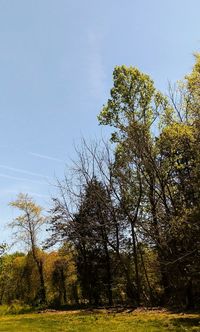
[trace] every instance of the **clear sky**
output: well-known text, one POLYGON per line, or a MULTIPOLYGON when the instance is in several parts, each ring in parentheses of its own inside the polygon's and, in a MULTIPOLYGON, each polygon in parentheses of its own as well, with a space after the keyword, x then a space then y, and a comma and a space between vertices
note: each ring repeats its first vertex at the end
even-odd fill
POLYGON ((108 97, 112 82, 112 73, 114 66, 123 64, 135 66, 152 76, 158 88, 165 92, 169 80, 173 82, 181 78, 192 69, 193 61, 193 52, 200 51, 200 0, 194 0, 46 0, 0 0, 0 168, 0 227, 1 235, 0 242, 4 240, 9 241, 9 231, 5 229, 6 222, 12 219, 13 213, 7 203, 20 192, 28 192, 44 207, 48 206, 49 196, 53 191, 54 176, 62 178, 66 164, 74 154, 73 146, 83 135, 87 138, 98 137, 102 134, 102 130, 98 125, 96 117, 108 97))

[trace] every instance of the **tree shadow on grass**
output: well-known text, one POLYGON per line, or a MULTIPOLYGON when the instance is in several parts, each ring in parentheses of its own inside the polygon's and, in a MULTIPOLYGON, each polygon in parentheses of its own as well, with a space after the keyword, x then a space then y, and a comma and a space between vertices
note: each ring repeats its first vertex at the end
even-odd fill
POLYGON ((174 326, 187 328, 198 327, 199 327, 199 330, 196 331, 200 331, 200 317, 187 317, 183 318, 185 317, 179 317, 181 318, 176 318, 171 320, 174 326))
POLYGON ((66 306, 53 307, 50 309, 45 310, 48 311, 58 311, 77 311, 77 312, 81 311, 82 313, 91 314, 93 313, 96 314, 105 312, 109 314, 118 313, 131 313, 137 309, 137 307, 129 306, 112 306, 114 307, 108 306, 98 306, 94 307, 86 305, 72 305, 68 306, 64 305, 66 306))

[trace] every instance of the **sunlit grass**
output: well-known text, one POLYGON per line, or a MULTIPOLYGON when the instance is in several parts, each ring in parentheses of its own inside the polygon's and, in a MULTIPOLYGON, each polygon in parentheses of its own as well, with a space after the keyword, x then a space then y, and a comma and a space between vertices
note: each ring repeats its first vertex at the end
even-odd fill
POLYGON ((96 313, 87 313, 83 311, 77 312, 38 313, 18 315, 5 315, 0 317, 0 331, 8 332, 12 331, 21 332, 29 331, 36 332, 54 331, 59 332, 91 332, 89 331, 98 332, 134 332, 154 332, 158 331, 162 332, 169 331, 179 332, 186 331, 200 331, 200 314, 175 314, 155 312, 138 312, 108 313, 104 312, 96 313))

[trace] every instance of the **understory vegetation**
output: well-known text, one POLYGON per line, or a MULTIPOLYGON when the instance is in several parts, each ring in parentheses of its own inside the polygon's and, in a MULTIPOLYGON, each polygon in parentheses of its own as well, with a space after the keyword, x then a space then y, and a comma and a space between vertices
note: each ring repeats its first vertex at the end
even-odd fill
MULTIPOLYGON (((200 103, 200 55, 197 54, 195 64, 191 73, 175 86, 170 86, 166 96, 157 90, 151 78, 134 67, 118 66, 113 71, 113 86, 108 100, 101 110, 98 119, 100 125, 109 126, 111 134, 110 141, 88 142, 83 139, 81 145, 76 149, 77 157, 72 166, 57 183, 58 192, 52 200, 50 211, 45 211, 27 194, 20 194, 10 205, 20 213, 11 223, 17 239, 27 248, 26 252, 8 253, 6 244, 1 244, 0 267, 0 304, 14 306, 21 303, 26 306, 46 306, 54 308, 72 306, 111 306, 115 305, 180 307, 186 309, 198 309, 200 302, 200 103), (42 244, 38 241, 38 236, 45 229, 49 230, 42 244)), ((78 326, 76 331, 90 331, 89 325, 97 326, 95 331, 100 331, 105 324, 105 331, 130 331, 136 326, 138 331, 156 331, 162 327, 162 331, 187 331, 187 322, 180 318, 161 319, 154 316, 144 316, 143 328, 140 320, 137 316, 119 315, 106 317, 101 315, 87 316, 82 315, 56 316, 48 314, 39 316, 43 329, 29 316, 17 318, 3 318, 0 328, 3 332, 3 323, 7 326, 7 332, 12 324, 21 331, 35 324, 35 331, 49 330, 53 321, 58 330, 66 331, 63 327, 66 320, 71 331, 75 331, 74 324, 78 326)), ((195 331, 195 324, 189 331, 195 331)))

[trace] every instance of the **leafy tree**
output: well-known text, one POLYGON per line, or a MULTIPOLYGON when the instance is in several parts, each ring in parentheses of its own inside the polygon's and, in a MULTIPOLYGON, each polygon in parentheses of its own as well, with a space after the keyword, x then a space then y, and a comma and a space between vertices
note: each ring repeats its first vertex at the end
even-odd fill
MULTIPOLYGON (((197 204, 199 195, 197 186, 198 180, 198 154, 195 148, 197 141, 189 119, 189 115, 176 117, 177 108, 172 108, 166 98, 154 88, 153 81, 146 75, 135 68, 122 66, 115 68, 113 75, 114 83, 111 93, 111 97, 103 108, 99 116, 100 124, 109 125, 116 128, 110 139, 116 144, 116 175, 120 178, 119 183, 121 189, 122 205, 123 211, 131 225, 134 261, 136 276, 138 305, 140 301, 140 281, 138 259, 139 255, 137 239, 142 237, 148 243, 156 246, 161 272, 161 284, 164 290, 165 300, 171 298, 174 291, 178 286, 178 279, 172 277, 173 262, 177 264, 177 276, 184 276, 184 283, 186 290, 191 284, 191 279, 184 271, 188 270, 186 261, 191 258, 195 259, 197 248, 191 251, 193 235, 199 227, 197 222, 191 223, 191 215, 197 211, 197 204), (158 129, 159 119, 164 119, 162 126, 158 129), (183 232, 187 236, 182 236, 183 232)), ((192 83, 198 80, 198 66, 196 63, 192 77, 192 83)), ((186 294, 187 301, 192 302, 188 298, 188 294, 186 294)), ((195 99, 198 92, 198 88, 195 92, 195 99)))
POLYGON ((99 304, 101 297, 107 297, 109 304, 112 304, 112 284, 110 254, 108 246, 108 239, 110 228, 109 212, 106 208, 105 200, 108 199, 106 192, 101 183, 100 183, 94 178, 85 186, 80 195, 80 202, 75 213, 70 214, 66 206, 62 200, 54 200, 55 204, 51 219, 51 228, 54 234, 58 234, 66 240, 72 243, 76 252, 76 261, 77 271, 82 293, 82 297, 91 303, 99 304))
POLYGON ((59 307, 63 305, 70 304, 77 304, 77 291, 76 286, 77 288, 77 273, 75 263, 75 254, 71 247, 66 244, 61 248, 57 251, 50 252, 47 256, 45 262, 45 270, 47 295, 48 303, 54 306, 59 307))
POLYGON ((43 259, 39 252, 38 247, 37 237, 39 232, 44 224, 46 220, 42 213, 42 208, 33 201, 33 199, 26 194, 19 194, 16 200, 11 202, 10 205, 11 206, 18 209, 22 214, 15 218, 10 225, 13 228, 17 229, 17 233, 15 233, 19 240, 20 240, 27 246, 30 251, 38 270, 39 275, 40 279, 40 286, 39 297, 42 303, 45 303, 46 299, 46 295, 44 278, 43 267, 43 259))

